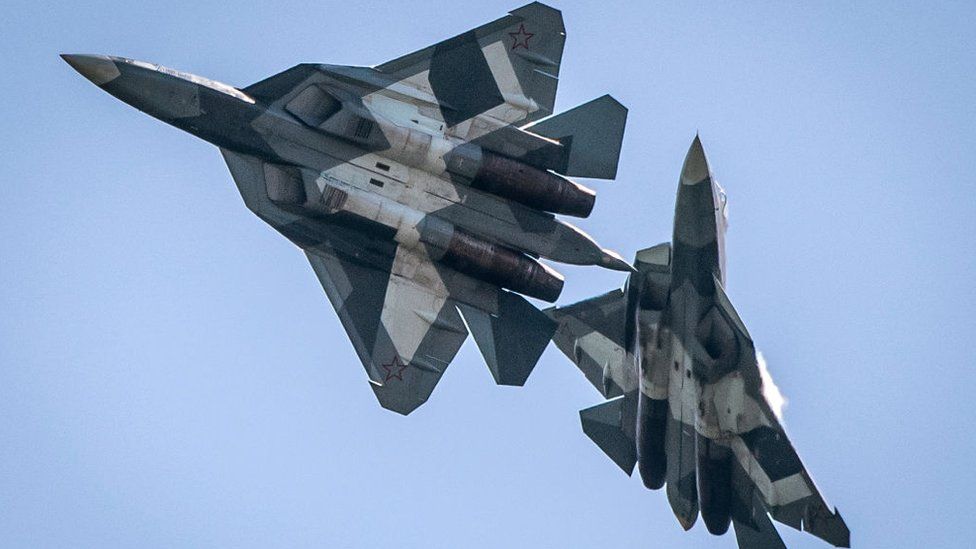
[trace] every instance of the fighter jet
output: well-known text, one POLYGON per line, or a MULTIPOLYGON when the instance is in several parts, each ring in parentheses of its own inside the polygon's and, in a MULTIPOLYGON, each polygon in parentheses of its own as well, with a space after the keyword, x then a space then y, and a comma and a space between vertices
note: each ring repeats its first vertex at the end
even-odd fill
POLYGON ((406 415, 425 402, 471 330, 498 384, 523 385, 551 337, 555 324, 521 295, 554 302, 563 288, 563 277, 538 259, 627 270, 631 265, 555 214, 586 217, 593 207, 596 194, 568 177, 614 179, 628 110, 608 95, 558 115, 552 115, 566 31, 560 11, 534 2, 488 24, 375 67, 302 64, 243 88, 137 60, 99 55, 63 55, 64 60, 94 84, 133 107, 219 147, 247 207, 305 252, 366 370, 372 388, 383 407, 406 415))
POLYGON ((769 517, 812 534, 838 547, 849 547, 850 531, 838 512, 827 505, 797 455, 766 395, 765 373, 751 337, 725 292, 725 233, 727 225, 727 201, 725 193, 712 176, 700 140, 696 137, 684 161, 677 194, 672 241, 639 251, 634 262, 635 270, 623 288, 584 301, 546 311, 559 324, 553 340, 609 401, 580 412, 583 431, 629 476, 636 464, 645 487, 656 490, 667 484, 667 497, 677 519, 686 530, 692 527, 700 513, 709 533, 723 535, 732 522, 740 548, 772 549, 785 547, 769 517))

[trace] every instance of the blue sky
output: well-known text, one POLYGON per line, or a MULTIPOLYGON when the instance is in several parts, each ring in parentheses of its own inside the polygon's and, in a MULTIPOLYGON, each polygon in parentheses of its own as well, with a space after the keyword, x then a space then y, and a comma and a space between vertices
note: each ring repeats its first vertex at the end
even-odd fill
MULTIPOLYGON (((92 2, 77 6, 13 0, 0 24, 1 133, 0 268, 0 543, 5 547, 597 547, 732 548, 734 537, 712 538, 701 525, 682 533, 662 494, 645 491, 637 478, 627 478, 581 433, 577 412, 601 398, 552 346, 524 389, 497 388, 470 341, 425 406, 406 419, 378 408, 364 373, 304 256, 245 209, 215 148, 135 111, 91 85, 56 57, 61 52, 116 54, 159 63, 242 86, 301 62, 376 64, 501 16, 519 3, 239 2, 223 8, 204 2, 92 2)), ((699 131, 716 175, 730 195, 729 291, 788 401, 784 422, 818 485, 851 525, 855 547, 969 547, 975 454, 972 416, 976 187, 976 55, 972 3, 698 4, 558 2, 569 30, 557 107, 562 110, 608 92, 631 108, 618 181, 590 183, 600 193, 594 215, 578 224, 628 258, 639 248, 669 239, 674 194, 683 154, 699 131)), ((620 285, 620 273, 559 266, 568 277, 563 303, 620 285)), ((782 528, 790 548, 827 547, 819 540, 782 528)))

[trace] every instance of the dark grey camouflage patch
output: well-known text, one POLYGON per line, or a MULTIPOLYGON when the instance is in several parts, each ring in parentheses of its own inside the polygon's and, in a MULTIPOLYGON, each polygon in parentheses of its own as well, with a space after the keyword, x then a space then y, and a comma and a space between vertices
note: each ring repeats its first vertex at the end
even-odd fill
POLYGON ((803 468, 802 463, 784 434, 768 426, 762 426, 740 435, 750 451, 772 482, 774 482, 801 472, 803 468))
POLYGON ((629 476, 632 475, 634 467, 637 461, 637 453, 632 429, 636 419, 636 392, 625 395, 579 412, 583 431, 589 438, 629 476))
POLYGON ((503 385, 521 386, 525 383, 556 330, 557 324, 519 295, 506 291, 500 291, 499 296, 498 314, 489 314, 469 306, 461 305, 460 307, 475 340, 484 357, 496 383, 503 385))
POLYGON ((555 170, 567 176, 612 179, 616 177, 618 160, 626 123, 627 109, 608 94, 565 112, 542 120, 526 128, 530 132, 559 141, 563 145, 562 166, 555 170))
POLYGON ((458 124, 505 102, 485 57, 478 43, 476 33, 470 31, 436 45, 430 61, 429 82, 439 104, 443 118, 450 128, 458 124))
MULTIPOLYGON (((342 259, 333 253, 332 257, 307 252, 307 256, 313 268, 347 332, 363 364, 369 369, 374 360, 373 354, 381 324, 381 319, 393 258, 389 258, 389 265, 387 271, 365 267, 355 262, 342 259)), ((369 372, 371 378, 375 380, 379 372, 369 372)))

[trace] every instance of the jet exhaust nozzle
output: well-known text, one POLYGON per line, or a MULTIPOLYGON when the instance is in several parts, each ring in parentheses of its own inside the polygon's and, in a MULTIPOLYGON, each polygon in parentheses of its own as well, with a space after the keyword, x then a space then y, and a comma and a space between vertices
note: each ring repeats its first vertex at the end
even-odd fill
POLYGON ((523 254, 476 237, 464 231, 455 228, 440 258, 441 262, 461 272, 512 291, 549 302, 555 302, 563 289, 564 279, 560 274, 535 260, 523 254))
POLYGON ((512 159, 483 150, 480 167, 471 182, 472 187, 512 200, 533 208, 554 213, 584 218, 590 215, 595 204, 595 192, 567 178, 550 171, 544 171, 512 159))

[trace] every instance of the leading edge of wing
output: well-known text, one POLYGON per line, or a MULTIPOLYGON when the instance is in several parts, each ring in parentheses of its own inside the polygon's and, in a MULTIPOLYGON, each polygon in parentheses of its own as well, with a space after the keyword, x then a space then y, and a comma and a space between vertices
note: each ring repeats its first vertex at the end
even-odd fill
POLYGON ((733 447, 744 473, 756 489, 756 495, 774 520, 799 530, 807 532, 837 547, 850 547, 850 530, 836 508, 831 509, 818 489, 765 396, 755 347, 740 317, 733 307, 721 284, 715 280, 717 302, 737 333, 743 353, 739 368, 745 381, 745 396, 755 401, 764 418, 764 424, 740 434, 733 447))

